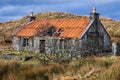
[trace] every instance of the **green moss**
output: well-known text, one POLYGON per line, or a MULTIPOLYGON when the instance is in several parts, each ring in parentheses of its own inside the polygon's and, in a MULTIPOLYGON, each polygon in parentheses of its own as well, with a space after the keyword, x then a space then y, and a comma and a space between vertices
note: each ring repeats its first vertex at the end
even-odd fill
POLYGON ((115 59, 113 56, 109 56, 111 57, 106 57, 106 62, 110 63, 114 63, 115 59))

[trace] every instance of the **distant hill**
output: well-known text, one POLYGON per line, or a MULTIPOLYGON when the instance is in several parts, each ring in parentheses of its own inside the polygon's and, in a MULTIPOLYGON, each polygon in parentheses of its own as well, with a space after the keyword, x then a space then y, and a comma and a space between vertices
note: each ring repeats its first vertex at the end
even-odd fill
POLYGON ((65 12, 45 12, 41 13, 35 14, 36 18, 39 19, 43 18, 47 19, 51 19, 52 17, 52 19, 61 18, 71 18, 84 17, 79 15, 78 15, 65 12))
MULTIPOLYGON (((0 25, 0 42, 3 41, 7 40, 11 40, 11 37, 12 33, 16 31, 16 29, 26 22, 28 20, 28 16, 23 17, 22 19, 12 20, 8 22, 1 22, 0 25)), ((107 30, 110 35, 111 35, 112 39, 113 40, 120 41, 120 22, 118 21, 113 20, 110 18, 106 18, 102 17, 101 19, 100 17, 101 21, 107 30)), ((85 17, 89 17, 87 16, 82 16, 74 14, 63 12, 45 12, 41 13, 35 14, 33 15, 36 16, 36 19, 44 19, 42 18, 49 19, 64 18, 72 18, 85 17)))

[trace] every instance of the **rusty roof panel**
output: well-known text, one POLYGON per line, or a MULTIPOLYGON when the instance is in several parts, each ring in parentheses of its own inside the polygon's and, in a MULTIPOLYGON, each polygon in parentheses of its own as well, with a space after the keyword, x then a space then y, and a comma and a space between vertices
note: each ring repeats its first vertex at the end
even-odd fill
POLYGON ((30 37, 36 35, 38 31, 34 29, 23 29, 17 33, 15 34, 18 36, 22 37, 22 36, 26 37, 30 37))
POLYGON ((44 19, 36 20, 32 22, 25 26, 21 30, 16 33, 16 36, 32 36, 36 35, 40 30, 41 32, 44 27, 48 27, 49 28, 50 26, 54 26, 56 30, 56 31, 60 29, 61 28, 65 30, 57 37, 72 38, 76 38, 80 37, 82 33, 83 33, 86 28, 88 24, 88 18, 74 18, 72 19, 44 19))

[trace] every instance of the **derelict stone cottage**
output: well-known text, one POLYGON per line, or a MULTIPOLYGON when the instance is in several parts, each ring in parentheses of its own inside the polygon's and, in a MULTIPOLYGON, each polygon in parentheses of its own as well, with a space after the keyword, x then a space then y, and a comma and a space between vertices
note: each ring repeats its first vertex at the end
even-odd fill
POLYGON ((32 13, 30 16, 29 22, 22 27, 18 30, 17 30, 13 36, 13 49, 16 50, 22 50, 39 53, 62 53, 79 54, 83 54, 87 53, 92 54, 100 53, 111 50, 110 49, 110 37, 109 35, 102 24, 99 19, 99 13, 96 13, 96 9, 94 8, 92 13, 90 13, 90 17, 73 18, 71 19, 43 19, 35 20, 35 18, 32 13))

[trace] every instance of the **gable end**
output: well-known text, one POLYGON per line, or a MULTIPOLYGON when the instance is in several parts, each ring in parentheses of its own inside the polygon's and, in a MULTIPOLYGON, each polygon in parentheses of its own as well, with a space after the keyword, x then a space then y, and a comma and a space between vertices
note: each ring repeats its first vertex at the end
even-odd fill
POLYGON ((90 28, 92 24, 93 24, 95 20, 92 20, 86 28, 85 30, 80 37, 80 39, 82 39, 86 33, 90 28))

